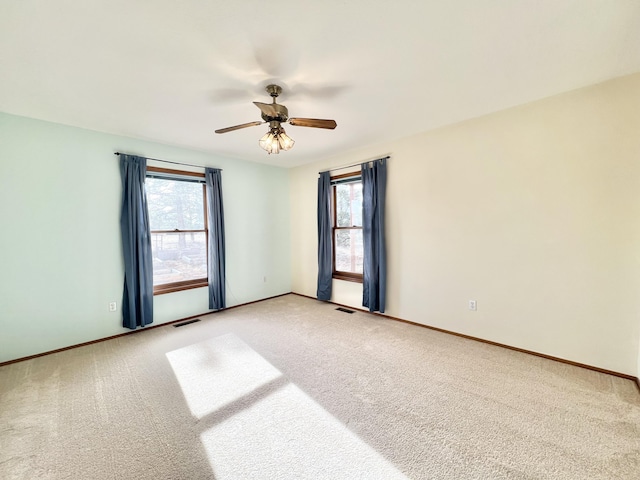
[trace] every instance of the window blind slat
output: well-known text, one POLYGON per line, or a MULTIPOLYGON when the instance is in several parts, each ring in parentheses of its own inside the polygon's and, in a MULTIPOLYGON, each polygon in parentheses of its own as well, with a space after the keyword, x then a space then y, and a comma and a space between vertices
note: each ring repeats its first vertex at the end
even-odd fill
POLYGON ((169 173, 148 171, 146 174, 147 178, 161 179, 170 180, 182 181, 186 182, 204 184, 206 179, 202 178, 193 176, 169 173))
POLYGON ((344 184, 361 182, 361 180, 362 180, 360 175, 356 176, 350 177, 347 178, 343 178, 334 180, 331 181, 331 185, 339 185, 344 184))

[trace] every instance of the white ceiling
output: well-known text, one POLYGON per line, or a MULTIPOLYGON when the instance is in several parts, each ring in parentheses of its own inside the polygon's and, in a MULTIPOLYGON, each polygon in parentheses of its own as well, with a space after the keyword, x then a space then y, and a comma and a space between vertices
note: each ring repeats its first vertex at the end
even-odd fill
POLYGON ((640 0, 324 0, 320 1, 112 0, 0 0, 0 111, 286 167, 298 165, 361 146, 411 135, 619 76, 640 71, 640 0), (292 117, 334 118, 339 125, 335 131, 289 126, 286 132, 297 141, 292 151, 270 156, 258 147, 258 140, 268 129, 263 125, 220 135, 213 134, 215 129, 261 119, 252 101, 270 102, 263 86, 274 81, 285 88, 279 102, 287 106, 292 117))

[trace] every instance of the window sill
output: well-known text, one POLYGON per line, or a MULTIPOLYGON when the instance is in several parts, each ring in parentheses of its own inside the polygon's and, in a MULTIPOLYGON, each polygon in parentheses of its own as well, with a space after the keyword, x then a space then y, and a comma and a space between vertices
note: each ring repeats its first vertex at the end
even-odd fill
POLYGON ((178 282, 164 285, 160 285, 154 286, 154 296, 186 290, 198 288, 207 287, 208 283, 207 279, 202 279, 200 280, 194 280, 182 282, 178 282))
POLYGON ((353 274, 337 273, 333 272, 332 277, 334 279, 352 282, 359 283, 363 283, 363 276, 358 274, 353 274))

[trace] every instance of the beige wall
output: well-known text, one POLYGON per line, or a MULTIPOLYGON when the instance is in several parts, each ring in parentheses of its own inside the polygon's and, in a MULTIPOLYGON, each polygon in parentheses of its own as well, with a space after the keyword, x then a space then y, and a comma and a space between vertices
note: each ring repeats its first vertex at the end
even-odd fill
MULTIPOLYGON (((640 370, 640 267, 640 76, 636 74, 391 143, 349 153, 291 170, 292 282, 294 292, 315 296, 317 267, 316 186, 318 170, 390 154, 387 207, 387 234, 389 267, 387 313, 397 317, 636 376, 640 370), (468 299, 478 300, 478 311, 468 311, 468 299)), ((361 285, 334 280, 333 302, 361 306, 361 285)))

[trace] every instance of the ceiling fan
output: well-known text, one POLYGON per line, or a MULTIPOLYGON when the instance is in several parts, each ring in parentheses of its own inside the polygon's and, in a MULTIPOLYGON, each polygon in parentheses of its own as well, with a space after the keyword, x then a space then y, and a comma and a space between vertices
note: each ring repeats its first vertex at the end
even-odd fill
POLYGON ((261 111, 261 116, 264 121, 257 121, 215 130, 215 133, 221 134, 248 127, 260 125, 264 123, 269 123, 269 131, 259 141, 259 145, 269 153, 277 154, 282 150, 290 150, 294 144, 294 140, 289 137, 282 126, 283 122, 295 126, 330 129, 335 129, 337 125, 334 120, 303 118, 288 118, 288 109, 283 105, 276 103, 276 99, 282 92, 282 88, 274 84, 266 85, 266 90, 273 99, 272 103, 253 102, 261 111))

